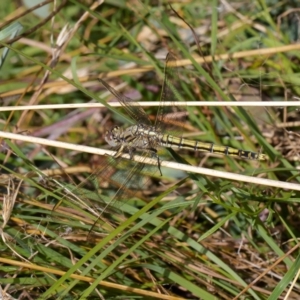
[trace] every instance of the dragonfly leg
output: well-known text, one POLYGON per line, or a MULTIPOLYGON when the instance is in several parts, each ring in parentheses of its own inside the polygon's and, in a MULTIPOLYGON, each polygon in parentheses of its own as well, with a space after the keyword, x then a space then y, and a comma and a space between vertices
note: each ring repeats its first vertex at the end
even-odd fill
POLYGON ((159 156, 156 154, 158 166, 159 171, 161 176, 162 176, 161 165, 159 156))
POLYGON ((157 165, 161 176, 162 176, 161 165, 160 159, 158 153, 157 155, 157 150, 154 148, 150 148, 149 151, 151 151, 153 155, 157 160, 157 165))
MULTIPOLYGON (((134 153, 135 151, 136 153, 136 148, 130 147, 131 148, 127 147, 126 148, 127 152, 129 155, 131 160, 133 159, 134 153)), ((123 144, 118 150, 114 156, 116 158, 118 158, 120 155, 124 154, 124 150, 125 146, 123 144)))
MULTIPOLYGON (((162 175, 161 166, 161 162, 158 154, 157 153, 157 149, 153 148, 150 148, 146 149, 140 149, 152 153, 149 155, 153 158, 156 158, 157 160, 157 166, 159 170, 160 174, 161 177, 162 175)), ((134 150, 136 150, 135 148, 134 150)))
POLYGON ((128 148, 128 152, 131 160, 133 160, 134 154, 136 152, 136 148, 128 148))
POLYGON ((124 146, 122 145, 117 151, 114 156, 116 158, 118 158, 122 153, 123 155, 123 152, 124 146))

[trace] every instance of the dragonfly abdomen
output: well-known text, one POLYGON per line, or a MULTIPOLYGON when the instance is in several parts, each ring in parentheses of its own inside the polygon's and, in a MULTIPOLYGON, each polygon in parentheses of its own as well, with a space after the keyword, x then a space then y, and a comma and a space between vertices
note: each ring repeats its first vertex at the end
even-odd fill
POLYGON ((159 141, 160 139, 160 145, 164 147, 167 147, 177 149, 186 149, 196 151, 202 151, 200 150, 206 151, 213 152, 209 150, 209 145, 211 145, 211 150, 214 144, 204 143, 200 143, 200 142, 177 137, 172 135, 165 134, 160 136, 159 141), (204 149, 199 149, 199 143, 205 145, 206 145, 204 149))
POLYGON ((219 146, 215 145, 212 147, 213 151, 211 151, 211 152, 223 154, 231 156, 235 156, 239 157, 254 160, 258 160, 263 159, 264 155, 259 153, 254 152, 245 150, 232 148, 227 146, 219 146))
POLYGON ((225 146, 219 146, 212 143, 206 143, 198 141, 175 137, 175 136, 164 134, 159 138, 161 147, 162 146, 177 149, 185 149, 195 151, 203 152, 216 153, 231 156, 235 156, 252 160, 267 160, 267 156, 264 154, 254 152, 240 149, 236 149, 231 147, 225 146))

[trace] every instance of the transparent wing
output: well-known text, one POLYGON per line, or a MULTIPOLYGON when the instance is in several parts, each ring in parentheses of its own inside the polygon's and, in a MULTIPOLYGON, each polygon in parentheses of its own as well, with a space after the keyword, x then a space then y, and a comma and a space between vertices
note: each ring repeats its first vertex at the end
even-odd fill
MULTIPOLYGON (((146 186, 150 183, 150 176, 159 171, 156 166, 149 166, 142 163, 120 157, 107 156, 103 161, 102 165, 77 188, 72 192, 80 205, 82 205, 86 210, 89 205, 89 209, 96 216, 96 220, 90 229, 92 230, 98 222, 102 223, 112 219, 110 214, 115 214, 119 212, 120 207, 129 200, 135 197, 140 192, 144 191, 146 186), (90 209, 91 205, 94 209, 90 209)), ((143 153, 139 154, 145 158, 154 156, 152 152, 144 151, 143 153)))
POLYGON ((125 109, 127 114, 134 120, 139 124, 142 124, 151 125, 151 122, 148 117, 143 108, 135 101, 121 94, 112 87, 102 79, 98 78, 98 79, 108 91, 114 95, 125 109))
POLYGON ((164 132, 168 127, 168 131, 174 128, 176 128, 177 135, 181 127, 182 129, 182 124, 185 120, 186 113, 184 113, 176 106, 176 102, 179 101, 180 97, 178 90, 180 86, 180 80, 176 62, 176 56, 171 52, 169 52, 166 58, 166 61, 164 73, 164 79, 161 96, 160 103, 157 113, 155 124, 155 128, 164 132), (165 104, 166 101, 172 101, 175 103, 170 107, 166 107, 165 104))

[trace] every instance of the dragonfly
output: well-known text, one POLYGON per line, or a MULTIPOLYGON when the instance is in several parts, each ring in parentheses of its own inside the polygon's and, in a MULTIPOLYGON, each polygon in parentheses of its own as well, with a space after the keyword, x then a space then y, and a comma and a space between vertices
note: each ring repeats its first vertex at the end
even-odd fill
POLYGON ((98 189, 99 178, 103 178, 118 189, 113 196, 109 196, 109 200, 105 201, 106 205, 100 215, 109 207, 121 205, 126 196, 129 197, 135 194, 132 190, 143 190, 142 172, 146 170, 151 170, 146 174, 158 172, 162 175, 160 159, 158 155, 158 147, 164 147, 179 150, 185 149, 195 151, 208 152, 238 157, 253 160, 266 160, 267 156, 264 154, 241 149, 237 149, 226 146, 222 146, 196 140, 192 140, 173 135, 168 132, 168 127, 172 127, 182 121, 176 112, 170 113, 166 113, 165 101, 174 101, 174 106, 176 110, 175 102, 178 98, 178 93, 175 87, 178 87, 179 77, 178 71, 176 65, 176 56, 171 52, 167 54, 164 74, 164 78, 160 102, 154 123, 151 120, 142 107, 133 100, 120 93, 101 78, 97 78, 109 92, 116 97, 129 117, 134 120, 134 124, 125 128, 115 126, 110 130, 106 131, 105 135, 105 139, 109 146, 115 151, 114 156, 107 157, 107 162, 94 173, 90 179, 93 183, 95 189, 98 189), (142 162, 133 160, 136 154, 144 158, 154 158, 157 162, 156 166, 149 166, 142 162), (129 154, 130 159, 126 159, 121 156, 126 153, 129 154))
POLYGON ((127 113, 136 123, 124 129, 117 126, 106 132, 105 139, 108 144, 117 150, 115 157, 119 157, 124 152, 128 152, 132 160, 134 153, 138 151, 147 152, 157 158, 157 165, 161 174, 160 161, 157 155, 157 151, 158 147, 171 148, 175 150, 187 149, 188 150, 214 153, 238 157, 253 160, 268 160, 265 154, 240 149, 236 149, 228 146, 222 146, 196 140, 191 140, 176 136, 165 132, 166 125, 172 123, 176 123, 176 114, 164 114, 165 107, 163 102, 176 100, 176 87, 179 81, 178 72, 176 66, 176 58, 174 54, 169 52, 166 58, 166 61, 162 94, 155 122, 153 124, 144 110, 144 109, 131 99, 121 94, 103 80, 99 78, 98 79, 107 90, 115 96, 127 113))

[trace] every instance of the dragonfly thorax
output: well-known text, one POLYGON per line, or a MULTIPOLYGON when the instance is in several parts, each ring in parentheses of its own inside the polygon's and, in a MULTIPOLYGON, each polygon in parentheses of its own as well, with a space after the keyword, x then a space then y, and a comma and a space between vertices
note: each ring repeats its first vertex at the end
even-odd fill
POLYGON ((122 146, 128 149, 132 148, 137 149, 145 149, 150 148, 152 149, 157 147, 160 139, 162 135, 160 131, 158 131, 152 126, 144 124, 134 125, 123 129, 117 126, 113 127, 113 129, 106 132, 105 139, 108 144, 113 147, 118 147, 122 146))

